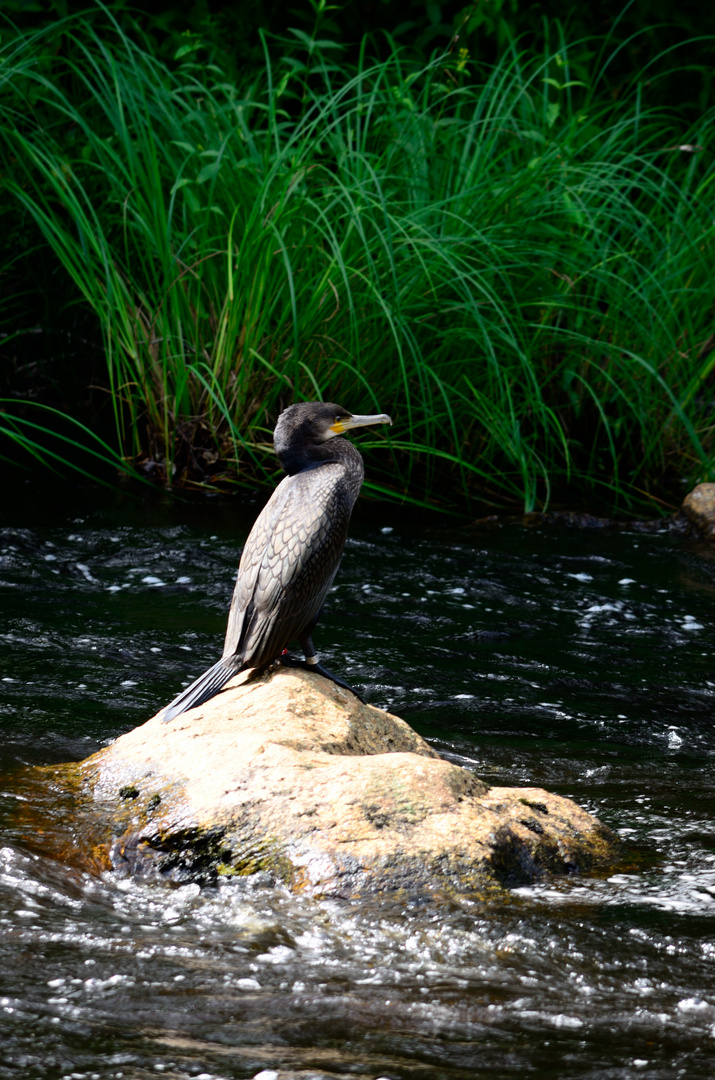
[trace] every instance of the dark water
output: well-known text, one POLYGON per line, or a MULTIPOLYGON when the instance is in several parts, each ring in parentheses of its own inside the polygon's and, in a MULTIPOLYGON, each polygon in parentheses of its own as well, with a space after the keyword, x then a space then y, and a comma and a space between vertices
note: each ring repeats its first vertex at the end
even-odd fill
POLYGON ((539 784, 578 800, 647 854, 639 869, 602 879, 547 881, 484 903, 320 902, 271 888, 259 877, 200 891, 93 878, 18 841, 13 826, 13 767, 82 758, 147 717, 218 656, 240 547, 258 507, 211 502, 193 506, 58 489, 39 495, 29 487, 25 499, 5 504, 0 541, 0 674, 2 678, 0 837, 0 1078, 291 1078, 356 1077, 433 1080, 480 1078, 708 1078, 715 1076, 715 667, 715 559, 710 551, 676 535, 522 527, 466 529, 410 520, 396 508, 362 508, 316 642, 326 663, 362 690, 368 700, 402 715, 445 753, 491 783, 539 784))

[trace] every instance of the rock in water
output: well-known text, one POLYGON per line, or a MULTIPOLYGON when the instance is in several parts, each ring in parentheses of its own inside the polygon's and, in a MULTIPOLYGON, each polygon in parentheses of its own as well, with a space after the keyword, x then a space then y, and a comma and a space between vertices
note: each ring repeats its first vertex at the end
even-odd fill
POLYGON ((715 483, 703 483, 696 486, 685 498, 682 505, 683 512, 709 540, 715 539, 715 483))
POLYGON ((222 693, 164 725, 158 715, 81 763, 41 770, 56 791, 72 788, 74 848, 86 849, 85 865, 111 867, 120 872, 184 882, 212 882, 219 876, 266 871, 295 890, 344 897, 385 890, 476 892, 491 884, 525 884, 545 874, 611 868, 619 855, 619 841, 605 826, 571 801, 535 788, 490 788, 465 769, 443 759, 400 718, 361 702, 351 693, 308 671, 282 668, 254 680, 238 675, 222 693))

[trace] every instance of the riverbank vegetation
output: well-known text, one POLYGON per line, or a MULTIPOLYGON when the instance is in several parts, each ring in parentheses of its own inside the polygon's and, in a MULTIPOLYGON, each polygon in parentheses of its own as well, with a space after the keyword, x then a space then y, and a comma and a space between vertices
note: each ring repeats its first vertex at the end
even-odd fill
POLYGON ((368 466, 374 490, 430 505, 483 504, 542 507, 555 497, 582 501, 586 490, 611 507, 669 505, 680 484, 713 477, 713 194, 712 110, 689 119, 659 101, 658 79, 672 77, 677 55, 656 57, 615 93, 607 78, 616 51, 613 41, 570 42, 555 23, 538 54, 518 41, 507 41, 494 63, 476 64, 454 39, 428 59, 384 36, 367 37, 351 56, 321 35, 318 9, 314 32, 263 38, 262 61, 230 76, 192 35, 166 60, 140 30, 104 12, 12 36, 0 52, 0 159, 3 212, 13 222, 3 248, 6 313, 21 308, 19 263, 33 259, 97 336, 106 364, 93 363, 93 402, 104 401, 102 427, 67 408, 69 421, 20 400, 19 380, 6 388, 0 427, 23 453, 48 453, 43 433, 56 432, 51 454, 79 444, 170 486, 272 483, 277 470, 269 436, 278 411, 293 400, 323 397, 360 412, 389 411, 396 422, 390 433, 367 436, 360 448, 381 447, 368 466))

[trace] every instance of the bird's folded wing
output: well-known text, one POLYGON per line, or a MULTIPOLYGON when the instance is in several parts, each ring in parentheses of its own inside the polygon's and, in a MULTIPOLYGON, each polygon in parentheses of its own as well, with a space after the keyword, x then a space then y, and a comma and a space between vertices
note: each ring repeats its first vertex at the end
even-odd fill
POLYGON ((254 524, 243 551, 230 612, 223 656, 239 652, 248 663, 266 664, 292 639, 305 630, 318 615, 338 567, 347 533, 351 502, 342 489, 343 466, 337 463, 328 463, 283 479, 254 524))

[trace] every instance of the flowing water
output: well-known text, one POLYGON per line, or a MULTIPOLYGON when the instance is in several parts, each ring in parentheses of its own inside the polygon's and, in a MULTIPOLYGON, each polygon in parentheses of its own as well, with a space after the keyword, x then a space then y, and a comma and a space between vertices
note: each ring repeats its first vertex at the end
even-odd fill
POLYGON ((351 903, 296 897, 258 875, 207 889, 119 881, 55 861, 16 832, 17 766, 81 759, 148 717, 219 655, 240 547, 258 507, 211 500, 192 505, 92 491, 28 489, 22 500, 6 499, 0 532, 0 675, 2 682, 0 817, 0 1079, 192 1077, 276 1080, 363 1077, 395 1080, 704 1078, 715 1076, 715 665, 715 550, 675 533, 515 525, 463 527, 409 518, 396 507, 361 506, 315 642, 327 665, 361 689, 367 699, 404 717, 443 753, 490 783, 539 785, 573 798, 615 829, 640 855, 631 868, 608 877, 547 880, 482 901, 387 898, 351 903))

